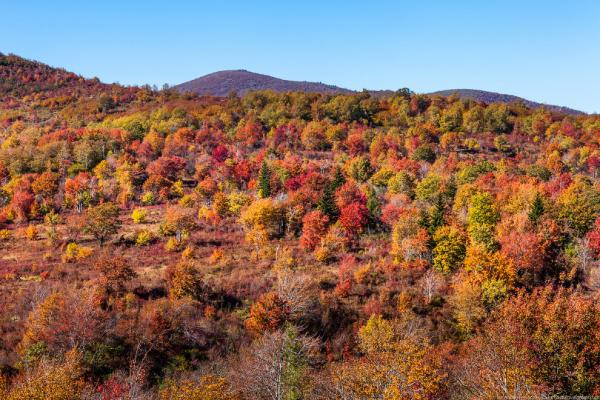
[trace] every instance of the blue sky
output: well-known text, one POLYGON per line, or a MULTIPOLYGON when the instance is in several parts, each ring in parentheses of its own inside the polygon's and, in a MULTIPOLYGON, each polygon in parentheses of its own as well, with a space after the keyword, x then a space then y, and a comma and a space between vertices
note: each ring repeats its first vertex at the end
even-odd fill
POLYGON ((475 88, 513 94, 537 101, 568 106, 590 112, 600 112, 600 1, 591 0, 555 1, 474 0, 470 1, 307 1, 139 1, 30 1, 5 1, 0 26, 0 50, 68 69, 87 77, 98 76, 102 81, 129 84, 176 84, 217 70, 242 68, 287 79, 320 81, 354 89, 393 89, 408 87, 418 92, 457 88, 475 88))

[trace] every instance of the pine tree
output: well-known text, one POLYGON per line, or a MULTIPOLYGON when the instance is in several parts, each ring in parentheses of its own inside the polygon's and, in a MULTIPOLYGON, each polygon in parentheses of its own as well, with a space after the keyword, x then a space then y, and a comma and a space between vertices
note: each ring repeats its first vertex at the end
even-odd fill
POLYGON ((318 202, 318 209, 326 215, 328 216, 330 221, 334 221, 339 215, 339 211, 335 203, 335 191, 345 183, 345 179, 342 173, 338 167, 332 181, 328 184, 325 187, 322 195, 318 202))
POLYGON ((445 208, 442 196, 438 196, 436 202, 431 211, 429 219, 429 223, 428 230, 432 236, 438 228, 444 225, 444 218, 445 208))
POLYGON ((346 182, 346 180, 343 174, 339 168, 337 168, 336 171, 334 178, 331 184, 333 192, 334 192, 346 182))
POLYGON ((544 212, 544 207, 543 203, 542 198, 539 192, 538 192, 531 206, 531 208, 528 215, 529 220, 533 223, 536 223, 544 212))
POLYGON ((318 202, 318 209, 324 214, 328 216, 331 221, 336 219, 339 214, 339 211, 335 203, 335 191, 332 184, 325 185, 325 187, 322 195, 318 202))
POLYGON ((260 198, 265 198, 270 197, 271 193, 270 182, 271 176, 271 172, 266 162, 264 160, 259 173, 258 180, 259 180, 258 185, 258 194, 260 198))
POLYGON ((381 210, 380 203, 376 193, 372 188, 369 188, 367 192, 367 207, 369 211, 370 227, 371 225, 374 229, 378 229, 380 220, 381 210))

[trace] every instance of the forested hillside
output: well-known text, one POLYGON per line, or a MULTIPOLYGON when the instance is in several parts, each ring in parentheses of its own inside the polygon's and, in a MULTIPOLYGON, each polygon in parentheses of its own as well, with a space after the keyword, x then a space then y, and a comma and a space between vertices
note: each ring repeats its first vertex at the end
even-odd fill
POLYGON ((517 104, 485 104, 456 97, 417 95, 405 89, 376 99, 367 93, 339 95, 318 93, 261 91, 223 97, 105 84, 14 56, 0 56, 0 399, 275 399, 541 399, 551 395, 600 395, 600 116, 569 115, 517 104))

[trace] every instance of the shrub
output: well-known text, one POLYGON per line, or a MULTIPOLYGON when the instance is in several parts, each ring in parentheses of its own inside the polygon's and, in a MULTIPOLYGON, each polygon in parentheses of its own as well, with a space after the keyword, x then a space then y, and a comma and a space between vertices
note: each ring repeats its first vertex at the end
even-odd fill
POLYGON ((135 242, 137 246, 144 246, 149 244, 154 240, 154 236, 152 232, 147 230, 143 230, 139 232, 138 233, 136 237, 136 242, 135 242))
POLYGON ((11 230, 3 229, 1 230, 0 231, 0 240, 7 240, 11 238, 12 234, 11 230))
POLYGON ((146 209, 140 208, 136 208, 132 213, 131 217, 132 217, 134 223, 138 224, 145 223, 148 214, 146 209))
POLYGON ((142 196, 141 201, 144 205, 150 205, 154 204, 155 200, 155 197, 153 193, 151 192, 147 192, 142 196))
POLYGON ((167 241, 165 245, 165 250, 171 252, 175 252, 180 251, 183 247, 183 243, 179 241, 174 237, 170 237, 167 241))
POLYGON ((69 243, 65 249, 65 253, 62 257, 63 262, 68 262, 79 261, 89 257, 93 251, 91 247, 80 246, 75 243, 69 243))

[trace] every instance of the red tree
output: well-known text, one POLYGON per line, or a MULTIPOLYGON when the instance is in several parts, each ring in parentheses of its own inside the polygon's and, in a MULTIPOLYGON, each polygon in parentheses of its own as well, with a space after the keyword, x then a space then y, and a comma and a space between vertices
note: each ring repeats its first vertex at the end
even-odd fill
POLYGON ((321 239, 325 234, 327 230, 329 220, 328 216, 324 214, 321 211, 317 210, 306 214, 303 219, 303 226, 302 235, 300 238, 300 243, 303 248, 310 250, 314 250, 319 243, 321 239))

